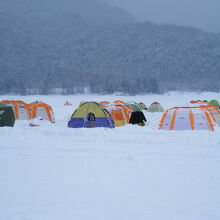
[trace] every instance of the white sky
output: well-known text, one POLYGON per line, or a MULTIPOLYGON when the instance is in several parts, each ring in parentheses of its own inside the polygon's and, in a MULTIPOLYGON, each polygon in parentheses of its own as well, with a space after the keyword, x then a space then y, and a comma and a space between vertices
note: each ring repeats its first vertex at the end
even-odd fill
POLYGON ((166 23, 192 26, 206 30, 216 32, 220 32, 220 0, 159 0, 103 0, 107 2, 125 9, 129 12, 140 21, 143 21, 147 20, 158 23, 166 23))

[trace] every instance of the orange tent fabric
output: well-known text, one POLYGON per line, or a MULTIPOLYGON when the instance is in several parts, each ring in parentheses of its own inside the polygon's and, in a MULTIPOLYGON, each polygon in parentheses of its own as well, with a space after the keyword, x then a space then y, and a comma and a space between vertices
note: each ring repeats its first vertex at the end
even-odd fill
POLYGON ((110 114, 115 123, 116 128, 118 126, 122 126, 126 124, 127 124, 127 120, 124 112, 124 109, 119 106, 110 106, 106 108, 107 110, 110 114))
POLYGON ((124 105, 117 105, 120 106, 123 108, 124 112, 127 122, 128 123, 129 123, 131 115, 132 112, 136 112, 135 111, 132 107, 124 105))
POLYGON ((125 102, 120 100, 117 100, 113 102, 116 104, 125 104, 125 102))
POLYGON ((162 117, 159 125, 159 129, 168 130, 207 130, 214 131, 214 127, 212 119, 212 115, 208 108, 204 107, 175 107, 166 111, 162 117))
POLYGON ((189 103, 195 104, 196 103, 201 103, 202 104, 203 103, 207 103, 201 100, 193 100, 189 103))
POLYGON ((50 122, 55 122, 54 114, 51 106, 45 103, 41 103, 35 102, 37 103, 32 103, 28 105, 29 107, 31 119, 39 117, 43 118, 45 120, 52 121, 50 122))
POLYGON ((4 100, 0 102, 0 103, 9 105, 13 107, 14 112, 16 120, 29 120, 30 118, 30 112, 28 106, 29 105, 22 101, 8 100, 4 100))
POLYGON ((101 101, 100 104, 104 106, 109 105, 111 103, 107 101, 101 101))
POLYGON ((118 126, 122 126, 129 123, 131 115, 131 112, 134 112, 134 109, 128 106, 126 106, 124 102, 119 100, 113 102, 103 101, 99 103, 109 112, 109 113, 113 119, 116 127, 118 126))
POLYGON ((207 105, 205 106, 201 106, 199 107, 206 110, 210 113, 211 117, 211 118, 216 125, 220 127, 220 112, 217 106, 207 105))
POLYGON ((220 112, 218 107, 216 106, 211 105, 207 102, 202 101, 198 100, 196 101, 191 101, 192 107, 198 107, 205 110, 209 111, 210 114, 212 119, 213 123, 219 126, 220 128, 220 112))

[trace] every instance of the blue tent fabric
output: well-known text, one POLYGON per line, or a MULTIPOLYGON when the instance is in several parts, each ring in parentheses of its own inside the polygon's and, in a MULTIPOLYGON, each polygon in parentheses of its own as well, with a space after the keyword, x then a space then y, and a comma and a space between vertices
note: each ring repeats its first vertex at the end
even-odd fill
POLYGON ((81 127, 88 128, 101 127, 114 128, 114 123, 112 119, 107 117, 105 118, 96 118, 95 121, 89 121, 84 118, 72 118, 68 123, 68 127, 73 128, 83 128, 81 127))

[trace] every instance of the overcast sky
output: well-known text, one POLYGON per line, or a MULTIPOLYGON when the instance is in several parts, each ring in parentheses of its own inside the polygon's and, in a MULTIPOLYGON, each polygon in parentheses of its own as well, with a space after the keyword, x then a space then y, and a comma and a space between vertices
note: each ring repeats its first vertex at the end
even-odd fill
POLYGON ((169 23, 174 24, 187 25, 197 27, 206 30, 216 32, 220 32, 220 0, 103 0, 114 5, 116 5, 129 11, 135 17, 141 21, 149 20, 153 22, 160 23, 169 23))

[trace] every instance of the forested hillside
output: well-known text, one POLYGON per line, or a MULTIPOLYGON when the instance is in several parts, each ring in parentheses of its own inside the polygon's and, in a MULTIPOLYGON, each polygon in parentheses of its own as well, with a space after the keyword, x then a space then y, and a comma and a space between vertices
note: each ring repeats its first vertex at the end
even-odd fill
POLYGON ((150 23, 137 23, 135 19, 126 12, 118 8, 112 7, 99 0, 37 0, 1 0, 0 5, 0 93, 19 93, 23 94, 38 93, 46 94, 58 91, 66 93, 84 92, 85 88, 90 92, 103 93, 121 92, 127 94, 154 92, 162 92, 168 90, 211 90, 218 91, 220 87, 220 34, 207 33, 193 28, 170 25, 158 25, 150 23))
POLYGON ((78 56, 72 60, 78 60, 78 64, 86 64, 86 66, 81 66, 80 68, 102 76, 102 80, 106 81, 106 85, 110 90, 119 88, 123 91, 130 92, 144 92, 155 91, 158 86, 158 91, 173 90, 208 90, 217 91, 220 87, 220 34, 207 33, 193 28, 185 27, 180 27, 173 25, 158 25, 150 23, 142 23, 140 24, 131 24, 118 27, 97 34, 90 37, 82 44, 78 44, 78 56))

